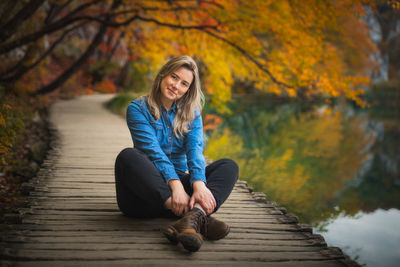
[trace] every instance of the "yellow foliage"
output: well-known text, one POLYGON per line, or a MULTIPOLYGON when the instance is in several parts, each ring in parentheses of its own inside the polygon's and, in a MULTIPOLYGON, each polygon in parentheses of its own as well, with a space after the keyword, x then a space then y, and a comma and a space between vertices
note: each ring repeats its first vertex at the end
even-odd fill
POLYGON ((3 116, 4 115, 0 113, 0 126, 5 127, 6 127, 6 122, 3 116))
POLYGON ((137 1, 129 3, 134 7, 140 6, 143 17, 150 17, 162 23, 186 26, 191 25, 205 25, 216 26, 216 29, 207 28, 203 30, 187 30, 162 26, 152 22, 144 22, 131 24, 125 28, 127 42, 133 54, 149 60, 151 68, 154 72, 165 62, 166 57, 182 54, 188 54, 195 57, 202 65, 204 83, 206 92, 213 95, 212 104, 224 111, 223 105, 231 98, 231 87, 235 79, 254 81, 257 89, 267 92, 295 97, 299 88, 306 89, 306 95, 324 95, 330 97, 335 97, 343 95, 361 103, 359 96, 361 92, 359 88, 370 81, 362 74, 372 65, 368 57, 376 48, 369 38, 368 28, 358 19, 363 14, 362 1, 339 1, 297 0, 267 1, 263 0, 249 1, 235 1, 221 0, 216 4, 191 1, 183 2, 175 2, 159 1, 153 2, 149 10, 147 1, 137 1), (268 70, 276 80, 288 84, 290 88, 275 83, 267 73, 252 62, 250 57, 257 61, 259 65, 268 70), (227 41, 218 40, 206 32, 214 34, 227 41), (235 44, 242 52, 235 47, 228 45, 228 42, 235 44), (180 8, 177 12, 173 7, 180 8))
POLYGON ((208 141, 204 153, 206 157, 213 160, 217 160, 221 158, 225 158, 228 155, 235 158, 239 157, 242 150, 243 142, 239 136, 235 135, 229 130, 225 129, 222 134, 217 132, 213 133, 212 137, 208 141))

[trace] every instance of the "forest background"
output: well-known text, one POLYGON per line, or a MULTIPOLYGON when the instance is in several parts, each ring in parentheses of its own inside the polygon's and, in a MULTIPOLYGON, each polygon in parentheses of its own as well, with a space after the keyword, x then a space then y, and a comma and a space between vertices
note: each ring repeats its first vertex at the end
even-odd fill
POLYGON ((215 129, 220 122, 219 114, 228 115, 232 112, 227 104, 234 102, 237 97, 278 101, 334 102, 346 99, 361 108, 390 105, 394 101, 398 101, 400 68, 399 36, 374 42, 366 20, 368 12, 378 16, 386 37, 393 28, 400 27, 393 23, 399 18, 400 2, 387 0, 353 0, 329 1, 307 0, 254 1, 200 0, 153 1, 103 0, 33 0, 19 1, 7 0, 0 3, 0 154, 0 214, 12 211, 24 202, 20 186, 37 172, 49 146, 49 133, 46 120, 47 107, 56 100, 72 98, 82 94, 105 93, 120 93, 111 104, 112 108, 122 110, 133 98, 146 92, 154 75, 170 56, 185 54, 193 56, 200 66, 203 90, 206 95, 208 106, 215 114, 205 114, 205 130, 215 129), (389 53, 389 81, 377 84, 370 83, 378 74, 380 65, 375 56, 380 53, 389 53))

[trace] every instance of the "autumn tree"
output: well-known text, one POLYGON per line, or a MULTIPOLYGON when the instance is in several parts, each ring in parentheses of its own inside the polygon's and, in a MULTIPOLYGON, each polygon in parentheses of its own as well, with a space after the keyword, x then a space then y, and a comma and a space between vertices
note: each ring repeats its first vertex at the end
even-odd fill
POLYGON ((204 66, 206 91, 214 96, 213 102, 220 105, 229 100, 232 86, 235 80, 250 81, 254 87, 262 91, 291 96, 311 96, 316 95, 337 96, 341 95, 359 101, 360 86, 368 82, 368 77, 362 76, 368 65, 368 53, 375 48, 369 41, 367 27, 359 18, 363 15, 362 0, 350 1, 285 0, 281 1, 229 1, 225 0, 195 1, 130 1, 116 0, 68 1, 32 0, 25 3, 4 0, 1 5, 0 40, 0 55, 4 63, 0 70, 0 81, 4 84, 10 84, 37 67, 53 53, 57 47, 68 42, 68 37, 80 36, 83 28, 91 42, 55 77, 46 83, 41 81, 33 93, 42 94, 53 91, 63 83, 92 56, 98 46, 103 43, 110 28, 120 30, 115 35, 119 39, 108 44, 129 47, 128 55, 147 59, 153 70, 168 56, 185 53, 195 56, 204 66))
POLYGON ((368 58, 369 53, 375 49, 374 45, 369 41, 368 28, 359 18, 363 15, 362 1, 311 1, 225 1, 175 1, 175 9, 169 9, 170 4, 163 1, 153 2, 151 8, 143 7, 142 16, 147 18, 148 23, 142 22, 124 27, 131 51, 151 60, 154 70, 165 61, 165 55, 187 53, 195 56, 203 63, 205 75, 207 92, 213 95, 213 102, 221 107, 231 98, 231 87, 237 80, 250 82, 257 90, 293 97, 300 96, 309 97, 321 95, 330 97, 345 96, 361 103, 359 96, 363 93, 361 86, 369 83, 369 78, 362 74, 373 65, 368 58), (193 25, 210 25, 199 28, 193 25))

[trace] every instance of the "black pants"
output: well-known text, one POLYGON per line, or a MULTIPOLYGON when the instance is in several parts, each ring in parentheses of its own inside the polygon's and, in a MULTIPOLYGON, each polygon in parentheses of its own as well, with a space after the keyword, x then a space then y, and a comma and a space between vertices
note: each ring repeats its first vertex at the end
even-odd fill
MULTIPOLYGON (((171 191, 161 174, 147 156, 146 154, 135 148, 126 148, 120 152, 116 159, 115 166, 115 179, 117 200, 120 210, 127 216, 140 218, 159 217, 174 217, 174 214, 164 206, 165 201, 171 196, 171 191)), ((216 207, 214 212, 220 207, 230 194, 238 178, 238 166, 232 159, 221 159, 212 163, 206 167, 206 172, 207 186, 212 193, 216 201, 216 207)), ((193 192, 190 182, 190 174, 178 174, 186 192, 190 197, 193 192)))

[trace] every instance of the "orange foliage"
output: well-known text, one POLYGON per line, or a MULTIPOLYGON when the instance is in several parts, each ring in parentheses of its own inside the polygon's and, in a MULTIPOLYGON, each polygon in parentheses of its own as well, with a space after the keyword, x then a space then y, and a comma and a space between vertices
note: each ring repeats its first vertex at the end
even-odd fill
POLYGON ((115 93, 116 91, 116 87, 115 85, 110 79, 106 78, 101 82, 97 84, 93 87, 93 90, 98 92, 105 93, 115 93))
POLYGON ((222 118, 216 115, 210 114, 206 114, 204 121, 204 125, 203 127, 204 131, 211 130, 213 130, 217 128, 222 122, 222 118))
MULTIPOLYGON (((225 103, 231 99, 231 87, 237 81, 247 81, 260 91, 290 97, 304 96, 309 97, 319 96, 330 97, 345 96, 361 104, 362 88, 370 82, 365 74, 376 66, 368 57, 376 48, 369 38, 369 29, 360 18, 364 15, 363 4, 374 5, 374 0, 350 0, 334 1, 306 0, 283 0, 279 1, 267 0, 243 1, 220 0, 216 1, 125 1, 115 10, 110 9, 112 1, 104 0, 90 6, 91 1, 78 0, 66 5, 58 15, 66 17, 76 8, 83 4, 89 4, 89 8, 84 9, 76 15, 96 18, 82 28, 71 32, 53 52, 54 58, 45 60, 31 72, 24 75, 31 82, 16 84, 17 91, 33 92, 38 88, 51 82, 81 56, 92 41, 104 14, 113 14, 113 27, 108 27, 96 53, 92 54, 91 61, 98 62, 102 60, 115 64, 122 69, 127 60, 136 61, 136 69, 150 68, 150 73, 156 72, 169 56, 187 54, 196 58, 202 68, 202 78, 206 86, 205 91, 212 95, 211 102, 222 111, 226 111, 225 103)), ((12 36, 11 41, 42 30, 49 26, 45 20, 48 16, 49 8, 43 7, 33 16, 25 21, 12 36)), ((22 47, 28 54, 22 64, 31 64, 60 36, 60 32, 54 32, 22 47)), ((0 74, 10 69, 20 57, 11 53, 1 56, 4 63, 0 68, 0 74)), ((116 80, 109 72, 100 69, 94 75, 94 83, 103 80, 107 75, 109 79, 116 80)), ((111 92, 116 90, 109 80, 96 86, 100 91, 111 92)), ((81 23, 87 20, 78 20, 62 29, 81 23)), ((0 51, 8 42, 0 43, 0 51)))
POLYGON ((369 29, 360 18, 364 15, 363 3, 371 4, 369 0, 323 1, 314 0, 250 1, 235 1, 221 0, 214 2, 154 2, 149 9, 146 1, 130 3, 131 9, 140 5, 143 11, 142 16, 153 19, 150 23, 145 21, 128 25, 122 29, 126 33, 125 41, 132 53, 140 55, 150 64, 154 72, 164 63, 166 57, 186 53, 195 57, 205 66, 203 78, 207 85, 205 89, 212 96, 212 103, 223 111, 225 103, 231 99, 231 88, 236 80, 251 81, 258 90, 290 97, 297 97, 300 91, 307 97, 319 96, 332 97, 345 96, 361 104, 362 88, 370 82, 365 73, 377 66, 368 58, 376 49, 369 36, 369 29), (188 25, 204 25, 203 29, 196 30, 179 29, 188 25), (139 43, 137 37, 138 31, 143 34, 139 43), (161 26, 165 24, 180 25, 176 27, 161 26), (180 12, 173 9, 180 8, 180 12))

